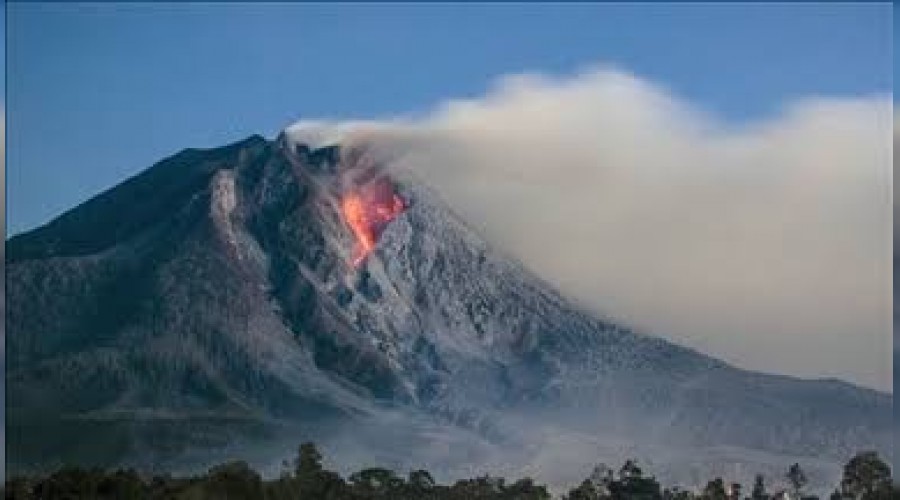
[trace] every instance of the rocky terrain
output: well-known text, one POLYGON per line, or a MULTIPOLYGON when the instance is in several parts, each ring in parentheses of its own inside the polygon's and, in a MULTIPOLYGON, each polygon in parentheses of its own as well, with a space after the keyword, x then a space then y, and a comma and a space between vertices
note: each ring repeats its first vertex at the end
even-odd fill
POLYGON ((580 309, 474 232, 432 192, 409 178, 389 177, 361 145, 303 145, 284 134, 271 142, 258 135, 219 149, 182 151, 37 229, 7 241, 7 449, 10 471, 47 470, 65 463, 136 466, 156 470, 197 467, 237 450, 255 450, 257 461, 275 463, 302 438, 314 438, 350 468, 374 455, 400 465, 422 463, 450 474, 483 464, 529 469, 540 478, 569 452, 619 463, 623 453, 650 457, 663 477, 688 478, 698 470, 723 469, 750 476, 752 467, 774 467, 800 457, 812 462, 812 478, 830 482, 843 461, 859 449, 875 449, 891 457, 891 396, 835 380, 804 380, 745 371, 580 309), (349 184, 361 186, 385 178, 403 201, 403 209, 378 227, 377 244, 363 259, 355 251, 359 244, 341 211, 349 184))

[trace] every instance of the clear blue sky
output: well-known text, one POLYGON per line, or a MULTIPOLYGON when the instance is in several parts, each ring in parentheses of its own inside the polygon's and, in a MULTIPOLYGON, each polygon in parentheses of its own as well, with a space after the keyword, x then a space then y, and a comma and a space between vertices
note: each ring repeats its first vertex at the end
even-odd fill
POLYGON ((772 115, 793 98, 812 94, 847 96, 892 91, 892 5, 708 5, 500 4, 486 5, 340 4, 198 4, 176 5, 118 3, 75 5, 20 3, 8 5, 8 235, 31 228, 184 147, 216 146, 257 132, 271 137, 283 126, 303 117, 374 117, 425 110, 447 98, 480 95, 498 74, 531 71, 565 74, 592 63, 610 62, 664 85, 685 98, 730 121, 745 121, 772 115))

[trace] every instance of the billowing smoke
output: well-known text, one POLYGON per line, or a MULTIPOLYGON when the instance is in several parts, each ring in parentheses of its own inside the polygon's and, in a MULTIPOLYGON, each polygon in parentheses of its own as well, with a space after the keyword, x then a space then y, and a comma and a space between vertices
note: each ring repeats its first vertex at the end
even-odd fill
POLYGON ((721 122, 656 85, 614 68, 596 68, 567 79, 525 74, 504 78, 483 98, 448 102, 426 116, 373 122, 297 124, 289 131, 297 137, 366 142, 392 158, 392 167, 433 185, 460 214, 498 245, 586 307, 747 368, 810 377, 832 376, 887 390, 891 389, 891 174, 893 110, 890 95, 840 99, 812 98, 793 103, 774 118, 736 126, 721 122))

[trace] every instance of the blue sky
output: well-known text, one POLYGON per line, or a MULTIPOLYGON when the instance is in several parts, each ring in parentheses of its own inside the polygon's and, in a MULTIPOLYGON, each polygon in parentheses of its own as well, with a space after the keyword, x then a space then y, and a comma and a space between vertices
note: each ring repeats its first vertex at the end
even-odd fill
POLYGON ((478 96, 501 74, 526 71, 567 74, 593 63, 612 63, 665 86, 680 96, 729 121, 742 122, 771 116, 796 97, 815 95, 853 96, 892 91, 891 5, 878 5, 716 5, 494 4, 490 5, 256 4, 38 4, 22 2, 8 5, 8 235, 32 228, 182 148, 220 145, 257 132, 271 137, 282 127, 300 118, 366 118, 425 111, 447 98, 478 96))

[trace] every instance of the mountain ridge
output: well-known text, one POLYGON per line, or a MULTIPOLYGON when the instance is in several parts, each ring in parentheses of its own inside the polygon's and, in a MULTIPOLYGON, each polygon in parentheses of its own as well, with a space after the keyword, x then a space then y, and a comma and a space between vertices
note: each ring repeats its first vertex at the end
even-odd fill
MULTIPOLYGON (((357 159, 342 148, 302 150, 285 134, 271 142, 258 135, 212 150, 185 149, 42 226, 7 241, 9 393, 10 457, 20 468, 41 467, 40 455, 65 447, 61 456, 110 463, 133 461, 145 449, 155 450, 143 462, 164 467, 193 449, 232 447, 234 434, 268 438, 269 428, 296 425, 292 432, 310 433, 333 420, 362 423, 384 410, 414 413, 501 443, 520 432, 504 422, 524 416, 590 434, 649 435, 670 446, 742 446, 751 449, 840 457, 858 446, 879 447, 890 427, 890 396, 841 381, 805 380, 738 369, 697 352, 632 330, 583 310, 510 258, 490 246, 425 187, 398 178, 397 190, 409 203, 409 208, 386 227, 374 252, 359 270, 351 265, 352 236, 342 221, 330 183, 335 172, 356 168, 357 159), (108 443, 84 454, 70 450, 80 437, 65 427, 74 420, 80 430, 98 422, 117 422, 127 444, 108 443), (185 432, 147 424, 182 414, 199 423, 185 432), (24 437, 43 431, 50 439, 36 446, 24 437)), ((97 437, 96 427, 83 432, 97 437)))

